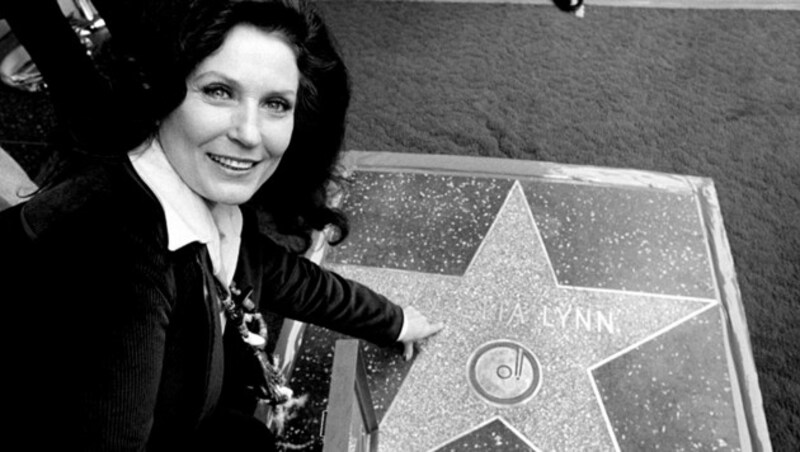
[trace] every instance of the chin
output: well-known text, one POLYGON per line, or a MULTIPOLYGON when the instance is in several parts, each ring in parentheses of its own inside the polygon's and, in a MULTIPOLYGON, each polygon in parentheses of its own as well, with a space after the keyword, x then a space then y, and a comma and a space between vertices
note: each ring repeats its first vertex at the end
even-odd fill
POLYGON ((252 195, 247 196, 234 196, 222 197, 215 201, 215 203, 231 205, 240 205, 245 203, 251 199, 252 195))
POLYGON ((208 201, 215 204, 240 205, 250 200, 254 196, 255 192, 250 190, 244 191, 236 191, 212 193, 204 197, 208 201))

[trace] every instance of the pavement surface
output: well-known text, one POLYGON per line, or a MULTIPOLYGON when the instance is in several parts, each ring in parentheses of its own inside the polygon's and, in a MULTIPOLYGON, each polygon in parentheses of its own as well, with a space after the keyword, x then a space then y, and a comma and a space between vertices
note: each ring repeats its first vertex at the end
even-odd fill
MULTIPOLYGON (((800 1, 796 0, 677 0, 585 0, 586 7, 599 6, 630 7, 679 8, 710 9, 749 9, 772 10, 800 10, 800 1)), ((359 0, 363 1, 394 2, 438 2, 461 3, 513 3, 539 5, 549 5, 553 3, 549 0, 359 0)), ((317 0, 324 2, 348 1, 350 0, 317 0)))

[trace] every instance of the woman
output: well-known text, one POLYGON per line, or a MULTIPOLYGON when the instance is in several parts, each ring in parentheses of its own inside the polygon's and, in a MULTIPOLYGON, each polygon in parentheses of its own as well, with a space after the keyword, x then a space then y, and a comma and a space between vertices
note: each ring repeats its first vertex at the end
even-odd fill
POLYGON ((0 214, 4 261, 15 265, 3 272, 11 319, 31 319, 31 323, 9 322, 12 403, 5 404, 13 419, 7 437, 34 441, 32 449, 99 450, 234 450, 241 447, 264 447, 270 432, 251 417, 255 399, 249 351, 239 328, 243 311, 269 311, 321 325, 383 345, 402 342, 408 356, 415 342, 442 329, 412 308, 402 309, 365 287, 328 272, 287 251, 259 232, 254 213, 244 203, 257 203, 266 210, 279 230, 307 238, 310 231, 331 224, 346 235, 346 223, 341 214, 325 206, 328 185, 340 150, 349 95, 346 70, 317 14, 304 3, 295 1, 235 2, 204 0, 191 10, 174 51, 175 59, 160 83, 164 114, 145 143, 120 158, 108 158, 99 164, 88 164, 26 202, 0 214), (24 437, 26 431, 41 426, 46 434, 24 437))

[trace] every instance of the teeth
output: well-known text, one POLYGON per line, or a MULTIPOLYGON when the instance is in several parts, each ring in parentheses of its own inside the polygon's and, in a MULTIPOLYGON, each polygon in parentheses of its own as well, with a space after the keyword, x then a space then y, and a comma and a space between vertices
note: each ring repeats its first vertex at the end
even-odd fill
POLYGON ((210 158, 217 163, 228 168, 238 170, 246 170, 252 168, 255 164, 255 162, 248 161, 244 161, 216 155, 209 154, 210 158))

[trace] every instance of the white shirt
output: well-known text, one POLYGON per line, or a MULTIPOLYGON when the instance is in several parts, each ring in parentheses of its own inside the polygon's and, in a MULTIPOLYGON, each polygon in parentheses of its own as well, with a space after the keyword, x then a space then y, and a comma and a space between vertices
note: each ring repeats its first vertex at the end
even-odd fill
POLYGON ((216 203, 210 208, 208 203, 188 186, 181 178, 169 162, 158 140, 154 139, 127 154, 137 173, 153 192, 159 201, 165 214, 169 251, 175 251, 193 242, 198 242, 206 245, 212 263, 214 276, 226 287, 230 287, 235 272, 238 259, 243 221, 239 206, 216 203))

